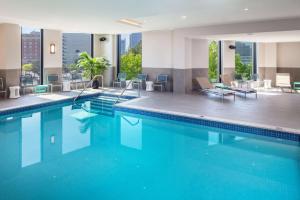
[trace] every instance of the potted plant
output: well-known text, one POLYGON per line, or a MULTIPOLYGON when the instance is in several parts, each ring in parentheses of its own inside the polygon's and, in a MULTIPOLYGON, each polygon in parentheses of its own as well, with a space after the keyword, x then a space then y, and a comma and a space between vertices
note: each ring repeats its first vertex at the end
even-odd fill
MULTIPOLYGON (((93 58, 86 52, 82 52, 79 56, 79 58, 77 62, 77 67, 82 69, 83 71, 83 75, 84 77, 92 80, 96 75, 102 75, 105 70, 110 66, 110 64, 108 60, 102 57, 97 57, 93 58)), ((99 88, 100 83, 99 82, 97 79, 94 79, 92 84, 92 88, 95 89, 99 88)))

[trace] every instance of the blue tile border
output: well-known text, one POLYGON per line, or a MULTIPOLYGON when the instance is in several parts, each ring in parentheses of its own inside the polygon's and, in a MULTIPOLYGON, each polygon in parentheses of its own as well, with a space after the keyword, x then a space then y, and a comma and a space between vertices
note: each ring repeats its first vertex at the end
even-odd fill
MULTIPOLYGON (((37 104, 25 106, 24 107, 10 108, 5 110, 1 110, 0 113, 0 115, 7 115, 14 114, 20 112, 24 112, 29 111, 35 109, 45 108, 46 107, 60 104, 65 103, 71 103, 74 99, 76 97, 72 97, 65 99, 61 100, 57 100, 48 102, 42 102, 37 104)), ((86 94, 77 99, 80 100, 84 100, 92 97, 105 96, 112 97, 116 97, 119 95, 105 93, 97 92, 99 93, 90 94, 86 94)), ((130 100, 135 98, 137 97, 132 96, 124 95, 121 97, 130 100)))
MULTIPOLYGON (((155 112, 153 111, 147 111, 138 109, 128 108, 118 106, 114 106, 114 110, 119 111, 127 112, 135 114, 140 114, 155 117, 184 122, 211 127, 225 129, 233 131, 237 131, 251 134, 270 137, 287 140, 293 141, 300 142, 300 135, 298 134, 277 130, 253 127, 244 125, 234 124, 224 122, 208 120, 209 119, 202 119, 185 116, 181 116, 173 114, 155 112)), ((0 111, 0 115, 3 116, 17 113, 22 112, 30 111, 36 109, 44 108, 64 103, 71 103, 75 97, 71 97, 66 99, 47 102, 32 105, 4 110, 0 111)), ((113 94, 97 92, 99 93, 87 94, 80 97, 79 100, 84 100, 92 97, 103 96, 117 97, 119 95, 113 94)), ((122 97, 130 100, 138 97, 124 95, 122 97)))
POLYGON ((164 113, 160 113, 152 111, 147 111, 138 109, 128 108, 117 106, 113 107, 116 111, 127 112, 135 114, 139 114, 148 116, 155 117, 184 122, 200 125, 224 129, 252 134, 256 135, 269 137, 287 140, 293 141, 300 142, 300 135, 298 134, 283 131, 267 129, 254 127, 243 125, 227 123, 226 122, 214 121, 206 119, 202 119, 184 116, 181 116, 172 114, 164 113))

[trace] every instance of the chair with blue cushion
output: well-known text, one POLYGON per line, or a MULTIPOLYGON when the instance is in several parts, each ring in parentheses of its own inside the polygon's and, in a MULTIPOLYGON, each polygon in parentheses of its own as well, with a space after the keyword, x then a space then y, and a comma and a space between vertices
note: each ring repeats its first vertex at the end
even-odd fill
POLYGON ((157 77, 157 78, 154 84, 153 85, 154 89, 155 87, 159 87, 161 92, 164 90, 166 91, 167 84, 168 80, 168 75, 164 74, 159 74, 157 77))
POLYGON ((51 89, 51 93, 52 92, 54 87, 59 87, 61 92, 63 87, 63 86, 62 82, 61 82, 58 74, 51 74, 47 75, 47 84, 50 85, 51 89))
POLYGON ((36 85, 37 85, 34 81, 34 77, 30 74, 24 74, 26 75, 21 75, 20 80, 20 85, 24 95, 26 93, 26 89, 29 88, 31 88, 33 90, 36 85))
POLYGON ((7 90, 6 92, 6 87, 4 85, 4 81, 2 77, 0 77, 0 94, 3 94, 3 97, 6 98, 7 90))
POLYGON ((123 72, 122 73, 118 73, 117 80, 116 79, 113 83, 113 87, 115 87, 115 85, 119 85, 120 88, 122 88, 122 83, 126 82, 126 80, 127 74, 123 72))
POLYGON ((132 85, 133 83, 133 87, 135 87, 137 84, 138 88, 144 88, 143 85, 144 87, 147 80, 147 74, 138 74, 136 79, 134 79, 132 85))

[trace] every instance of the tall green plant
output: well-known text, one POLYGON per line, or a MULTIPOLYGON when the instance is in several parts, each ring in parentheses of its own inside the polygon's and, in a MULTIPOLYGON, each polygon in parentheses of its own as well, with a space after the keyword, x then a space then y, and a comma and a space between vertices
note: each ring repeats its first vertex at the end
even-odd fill
POLYGON ((242 62, 240 54, 236 54, 235 57, 235 77, 238 79, 242 78, 246 79, 250 79, 251 75, 252 68, 252 64, 246 64, 242 62))
POLYGON ((127 77, 126 77, 128 80, 136 77, 138 74, 142 72, 142 55, 140 54, 136 54, 130 51, 128 53, 121 56, 121 71, 126 73, 127 75, 127 77))
POLYGON ((23 64, 22 68, 25 72, 29 72, 32 71, 33 67, 33 64, 29 63, 27 64, 23 64))
POLYGON ((103 74, 103 73, 110 65, 109 61, 106 59, 102 57, 92 58, 87 52, 82 52, 79 56, 79 60, 78 58, 76 67, 83 70, 83 76, 86 78, 91 78, 91 79, 96 75, 98 75, 103 74))
POLYGON ((213 79, 217 79, 218 69, 218 43, 216 41, 212 41, 209 46, 209 64, 208 75, 210 80, 213 79))

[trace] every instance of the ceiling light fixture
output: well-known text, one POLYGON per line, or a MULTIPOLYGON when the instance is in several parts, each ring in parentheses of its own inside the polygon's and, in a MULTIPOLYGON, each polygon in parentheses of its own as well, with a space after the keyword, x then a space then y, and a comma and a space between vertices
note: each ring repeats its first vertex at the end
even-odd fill
POLYGON ((245 12, 249 11, 249 8, 245 8, 243 9, 245 12))
POLYGON ((185 19, 188 17, 184 15, 180 17, 182 18, 181 19, 185 20, 185 19))
POLYGON ((117 21, 120 23, 121 23, 137 27, 141 27, 142 25, 142 23, 138 21, 130 19, 121 19, 117 21))

